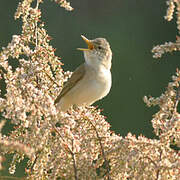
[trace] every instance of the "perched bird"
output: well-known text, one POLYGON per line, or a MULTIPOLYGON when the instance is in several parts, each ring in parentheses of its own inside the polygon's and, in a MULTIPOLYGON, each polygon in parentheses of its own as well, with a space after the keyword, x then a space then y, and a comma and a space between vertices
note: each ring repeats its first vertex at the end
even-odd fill
POLYGON ((106 96, 109 92, 112 84, 111 73, 110 69, 111 69, 112 52, 109 44, 106 39, 102 38, 97 38, 93 40, 88 40, 85 36, 81 35, 82 39, 85 41, 89 49, 79 48, 77 49, 84 52, 85 62, 81 65, 75 70, 70 78, 65 84, 62 90, 58 96, 55 101, 56 108, 62 111, 66 111, 73 105, 79 106, 83 106, 90 105, 106 96))

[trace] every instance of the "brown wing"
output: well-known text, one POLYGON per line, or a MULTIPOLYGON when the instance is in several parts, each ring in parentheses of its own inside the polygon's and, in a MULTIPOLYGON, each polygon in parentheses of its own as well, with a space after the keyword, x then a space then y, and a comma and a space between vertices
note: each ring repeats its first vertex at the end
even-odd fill
POLYGON ((75 70, 70 78, 65 84, 61 92, 57 98, 56 99, 54 103, 54 104, 58 103, 63 96, 68 92, 69 92, 69 90, 73 88, 78 81, 82 79, 85 73, 85 67, 83 63, 82 65, 81 65, 75 70))

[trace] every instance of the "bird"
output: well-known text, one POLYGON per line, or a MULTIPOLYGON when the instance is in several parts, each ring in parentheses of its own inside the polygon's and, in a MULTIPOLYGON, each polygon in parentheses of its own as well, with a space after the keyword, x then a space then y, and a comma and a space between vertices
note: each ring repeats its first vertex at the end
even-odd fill
POLYGON ((82 39, 84 40, 88 47, 89 48, 77 48, 78 50, 83 51, 85 60, 85 62, 76 68, 72 75, 63 87, 60 93, 55 100, 54 103, 57 109, 63 112, 65 112, 71 107, 75 105, 76 107, 83 106, 87 106, 91 105, 95 102, 105 97, 110 91, 112 84, 111 66, 112 62, 112 52, 110 46, 108 42, 105 38, 98 38, 91 40, 87 39, 84 35, 81 35, 82 39))

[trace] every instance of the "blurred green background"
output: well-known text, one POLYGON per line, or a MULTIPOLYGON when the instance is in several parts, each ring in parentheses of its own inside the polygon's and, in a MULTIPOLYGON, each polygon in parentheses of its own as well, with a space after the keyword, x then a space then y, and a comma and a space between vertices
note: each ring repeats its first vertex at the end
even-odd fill
MULTIPOLYGON (((148 137, 154 137, 153 130, 151 123, 152 116, 158 109, 159 107, 147 108, 142 99, 144 95, 159 96, 164 90, 178 66, 179 57, 178 53, 164 55, 160 60, 153 59, 151 51, 152 47, 158 44, 161 44, 167 41, 175 41, 175 37, 178 33, 176 29, 176 18, 171 22, 164 21, 164 17, 166 13, 166 1, 162 0, 150 0, 152 1, 143 0, 70 0, 75 11, 68 12, 61 8, 56 3, 46 0, 40 7, 42 10, 42 19, 45 23, 45 27, 49 35, 53 38, 51 42, 52 46, 57 49, 55 54, 61 57, 64 64, 63 69, 72 71, 80 64, 84 61, 83 53, 75 49, 79 47, 86 47, 80 36, 82 34, 91 39, 98 37, 105 37, 110 43, 113 53, 113 64, 112 68, 113 84, 110 94, 105 98, 95 104, 104 109, 103 114, 107 116, 107 121, 112 125, 111 129, 124 136, 129 132, 137 135, 142 134, 148 137)), ((7 46, 7 43, 11 41, 12 34, 20 34, 21 30, 21 20, 14 21, 14 16, 19 0, 1 0, 0 11, 0 47, 7 46)))

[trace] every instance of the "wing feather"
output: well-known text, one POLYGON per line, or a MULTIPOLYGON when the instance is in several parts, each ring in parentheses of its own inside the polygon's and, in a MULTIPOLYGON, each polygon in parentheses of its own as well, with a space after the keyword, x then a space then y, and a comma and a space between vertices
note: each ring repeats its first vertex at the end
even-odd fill
POLYGON ((83 64, 81 65, 75 70, 70 78, 65 84, 61 92, 56 99, 54 103, 55 104, 57 104, 65 94, 67 94, 76 84, 76 83, 82 79, 85 73, 85 65, 83 64))

